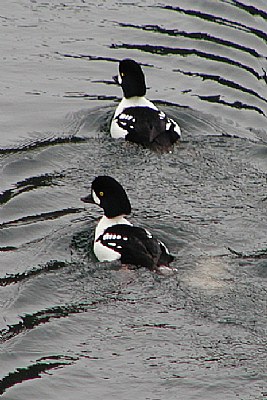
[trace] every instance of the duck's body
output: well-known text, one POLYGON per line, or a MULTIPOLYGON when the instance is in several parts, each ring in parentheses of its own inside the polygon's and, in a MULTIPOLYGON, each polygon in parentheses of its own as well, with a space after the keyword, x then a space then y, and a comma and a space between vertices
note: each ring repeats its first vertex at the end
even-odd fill
POLYGON ((146 91, 145 78, 140 65, 130 59, 126 59, 120 62, 119 69, 119 76, 116 81, 122 86, 124 95, 115 112, 111 124, 110 132, 112 137, 117 138, 124 138, 125 140, 141 144, 145 146, 159 148, 167 149, 173 145, 181 136, 180 127, 175 121, 169 118, 150 101, 145 97, 146 91))
POLYGON ((139 267, 145 267, 151 270, 163 273, 174 270, 169 265, 174 259, 164 244, 153 236, 150 232, 143 228, 134 226, 124 217, 131 212, 131 206, 125 191, 119 183, 113 178, 106 176, 99 176, 92 182, 92 194, 82 199, 86 203, 93 203, 97 204, 104 209, 104 215, 100 220, 95 230, 94 247, 94 252, 99 261, 111 261, 120 260, 122 264, 138 266, 139 267))

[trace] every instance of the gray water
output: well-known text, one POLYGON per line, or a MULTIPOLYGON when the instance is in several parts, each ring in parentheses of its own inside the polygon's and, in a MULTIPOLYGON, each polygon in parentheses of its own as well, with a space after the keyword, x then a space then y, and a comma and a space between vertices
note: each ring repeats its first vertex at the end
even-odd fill
POLYGON ((267 228, 266 207, 267 139, 266 118, 267 112, 266 71, 267 7, 265 1, 198 0, 119 2, 112 0, 94 3, 88 0, 64 1, 2 0, 0 8, 1 59, 0 120, 0 204, 0 326, 1 340, 0 391, 4 400, 43 399, 146 399, 251 400, 267 398, 266 371, 266 308, 267 228), (148 228, 166 242, 176 257, 177 274, 167 277, 158 276, 146 270, 122 271, 115 265, 97 263, 91 249, 92 234, 102 211, 93 206, 84 207, 79 198, 88 193, 92 179, 98 174, 109 174, 119 180, 127 190, 133 206, 131 221, 148 228), (183 139, 170 154, 160 154, 110 138, 108 132, 110 119, 121 96, 121 89, 114 85, 111 77, 116 74, 119 60, 127 57, 133 58, 143 65, 148 87, 148 98, 181 124, 183 139))

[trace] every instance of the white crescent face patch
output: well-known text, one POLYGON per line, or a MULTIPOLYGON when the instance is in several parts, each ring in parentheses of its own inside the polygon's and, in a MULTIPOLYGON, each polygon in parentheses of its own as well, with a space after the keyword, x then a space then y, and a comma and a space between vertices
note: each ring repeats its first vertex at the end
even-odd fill
POLYGON ((100 200, 94 191, 93 189, 92 191, 92 197, 94 201, 97 205, 100 205, 100 200))

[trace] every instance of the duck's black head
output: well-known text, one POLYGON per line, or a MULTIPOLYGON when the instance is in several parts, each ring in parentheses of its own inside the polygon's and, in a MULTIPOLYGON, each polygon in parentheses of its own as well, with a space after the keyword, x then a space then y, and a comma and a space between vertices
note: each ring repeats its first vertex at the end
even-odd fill
POLYGON ((145 95, 146 91, 145 77, 141 68, 138 63, 131 59, 125 59, 120 62, 119 67, 119 76, 115 78, 117 82, 121 85, 125 98, 130 98, 136 96, 140 96, 140 97, 145 95))
POLYGON ((94 203, 98 205, 104 209, 104 213, 106 217, 111 218, 124 215, 129 215, 131 211, 131 207, 130 202, 125 191, 121 185, 113 178, 109 176, 98 176, 93 180, 91 187, 91 194, 81 199, 84 203, 94 203))

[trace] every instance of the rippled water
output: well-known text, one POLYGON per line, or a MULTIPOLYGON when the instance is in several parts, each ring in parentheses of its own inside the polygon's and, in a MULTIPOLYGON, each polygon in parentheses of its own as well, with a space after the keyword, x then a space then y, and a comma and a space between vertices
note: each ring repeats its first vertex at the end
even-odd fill
POLYGON ((267 261, 266 174, 267 170, 266 89, 266 70, 267 9, 265 1, 242 1, 220 0, 207 1, 131 2, 104 1, 98 4, 86 1, 5 1, 1 3, 0 24, 2 61, 1 65, 0 114, 1 131, 0 148, 0 293, 1 366, 0 373, 0 391, 4 399, 167 399, 263 399, 267 398, 266 375, 266 273, 267 261), (85 209, 79 198, 87 193, 94 175, 111 174, 126 187, 133 206, 132 221, 149 228, 167 243, 176 257, 177 275, 164 278, 143 270, 124 272, 114 265, 97 263, 91 251, 92 232, 101 212, 93 206, 85 209), (108 136, 108 124, 121 94, 110 78, 117 72, 118 60, 129 56, 142 63, 147 79, 148 96, 181 125, 183 140, 170 154, 160 154, 112 139, 108 136))

